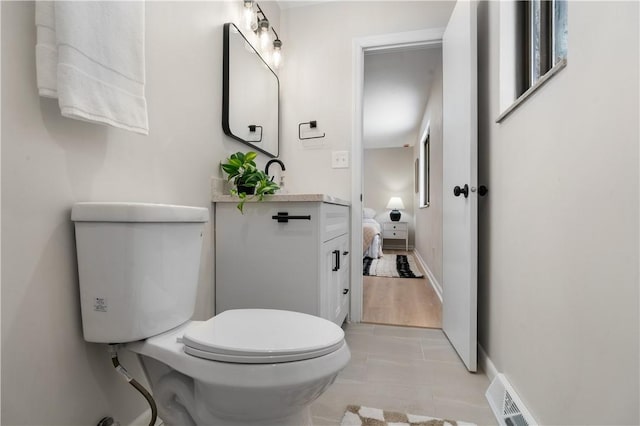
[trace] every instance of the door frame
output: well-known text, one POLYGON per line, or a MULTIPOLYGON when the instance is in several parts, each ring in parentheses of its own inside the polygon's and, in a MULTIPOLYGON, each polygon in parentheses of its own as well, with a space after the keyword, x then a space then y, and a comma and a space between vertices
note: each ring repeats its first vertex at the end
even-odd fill
POLYGON ((391 50, 402 47, 441 44, 445 28, 428 29, 355 38, 352 44, 352 125, 351 166, 352 170, 351 183, 351 293, 350 310, 350 321, 355 322, 362 322, 363 293, 362 260, 363 253, 362 246, 362 216, 363 204, 361 199, 363 186, 363 169, 362 165, 363 153, 363 131, 362 127, 363 119, 364 51, 383 50, 391 50))

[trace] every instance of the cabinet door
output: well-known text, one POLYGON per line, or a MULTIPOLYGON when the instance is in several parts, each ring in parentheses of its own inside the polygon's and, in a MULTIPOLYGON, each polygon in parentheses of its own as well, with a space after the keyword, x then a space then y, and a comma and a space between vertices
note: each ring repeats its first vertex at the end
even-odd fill
POLYGON ((246 203, 244 215, 240 214, 233 203, 217 203, 216 208, 216 272, 216 314, 230 309, 253 308, 281 309, 307 313, 313 315, 319 315, 319 280, 318 257, 320 245, 319 240, 319 203, 289 203, 263 202, 265 203, 246 203), (272 218, 280 212, 286 212, 292 216, 311 216, 310 220, 291 220, 283 224, 272 218))
POLYGON ((340 326, 343 321, 345 316, 344 305, 345 296, 348 301, 349 281, 349 242, 348 233, 326 242, 322 245, 321 294, 321 316, 334 322, 340 326))
POLYGON ((348 234, 343 237, 340 245, 341 255, 341 260, 339 273, 339 278, 340 282, 338 286, 338 292, 337 297, 339 301, 338 304, 338 309, 335 322, 341 325, 345 319, 349 311, 350 293, 350 280, 351 276, 350 271, 350 263, 351 259, 350 248, 350 239, 348 234))

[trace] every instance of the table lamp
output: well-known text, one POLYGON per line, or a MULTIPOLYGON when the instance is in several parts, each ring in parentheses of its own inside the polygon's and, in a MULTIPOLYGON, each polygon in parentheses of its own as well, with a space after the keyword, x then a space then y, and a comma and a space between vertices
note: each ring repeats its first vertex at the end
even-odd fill
POLYGON ((399 221, 401 217, 401 213, 398 209, 404 209, 405 207, 401 198, 399 197, 391 197, 386 207, 388 209, 393 209, 390 213, 390 217, 391 221, 399 221))

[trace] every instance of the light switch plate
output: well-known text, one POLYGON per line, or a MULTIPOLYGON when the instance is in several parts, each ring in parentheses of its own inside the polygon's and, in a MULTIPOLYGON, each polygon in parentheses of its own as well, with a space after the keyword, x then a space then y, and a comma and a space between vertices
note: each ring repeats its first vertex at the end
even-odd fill
POLYGON ((349 166, 349 151, 332 151, 332 168, 348 168, 349 166))

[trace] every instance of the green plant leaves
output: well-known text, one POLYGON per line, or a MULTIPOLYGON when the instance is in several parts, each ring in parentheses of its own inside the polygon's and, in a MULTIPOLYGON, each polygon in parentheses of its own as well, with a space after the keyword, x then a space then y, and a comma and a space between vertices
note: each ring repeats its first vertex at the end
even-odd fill
POLYGON ((255 195, 249 196, 244 192, 238 192, 237 187, 230 191, 231 195, 237 196, 240 201, 237 206, 238 210, 243 214, 244 203, 248 200, 255 198, 259 201, 263 201, 265 195, 271 195, 280 189, 278 184, 272 182, 269 176, 263 171, 258 169, 254 160, 258 157, 256 152, 251 151, 246 153, 238 152, 233 154, 227 159, 225 163, 221 163, 221 168, 228 175, 227 180, 231 181, 233 180, 236 185, 240 185, 248 187, 255 187, 255 195))
MULTIPOLYGON (((231 181, 235 179, 234 183, 243 182, 256 182, 257 178, 250 177, 257 171, 257 166, 253 160, 257 157, 257 153, 253 152, 249 152, 245 154, 241 152, 233 153, 229 158, 227 158, 225 163, 221 163, 222 170, 228 175, 227 180, 231 181)), ((253 183, 246 186, 255 186, 253 183)))

